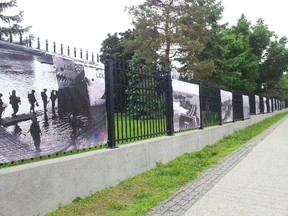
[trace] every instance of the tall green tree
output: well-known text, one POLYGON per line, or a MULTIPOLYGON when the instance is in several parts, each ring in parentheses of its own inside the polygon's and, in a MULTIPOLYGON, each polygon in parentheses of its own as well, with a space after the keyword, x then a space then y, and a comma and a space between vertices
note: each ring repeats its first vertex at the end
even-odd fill
POLYGON ((284 37, 279 39, 275 38, 270 44, 264 55, 264 59, 262 63, 261 62, 260 73, 259 85, 260 87, 260 83, 266 83, 268 91, 269 95, 271 95, 274 90, 273 89, 278 86, 277 85, 281 79, 283 75, 283 73, 288 71, 288 54, 287 43, 288 41, 286 37, 284 37))
POLYGON ((110 33, 107 36, 107 37, 102 43, 100 51, 101 52, 100 56, 100 60, 103 64, 108 55, 112 60, 119 60, 121 57, 123 50, 120 43, 120 38, 118 37, 118 33, 114 33, 112 36, 110 33))
POLYGON ((108 57, 115 61, 123 61, 125 62, 131 59, 135 51, 131 50, 124 50, 124 48, 122 44, 126 41, 130 41, 133 39, 134 35, 133 31, 129 29, 127 31, 120 33, 115 33, 112 35, 109 33, 106 38, 102 43, 100 51, 101 53, 100 57, 100 61, 104 63, 105 59, 108 57))
POLYGON ((180 62, 180 72, 193 75, 190 76, 195 77, 197 73, 203 72, 207 66, 208 62, 200 61, 197 55, 204 49, 207 39, 212 32, 212 28, 215 22, 219 21, 222 10, 222 5, 213 0, 147 0, 142 4, 128 8, 129 13, 134 16, 135 38, 132 43, 129 43, 129 47, 133 47, 138 56, 148 65, 159 65, 165 71, 171 71, 173 61, 176 60, 180 62))
POLYGON ((8 37, 11 32, 13 36, 14 35, 18 35, 20 33, 28 33, 31 28, 31 26, 25 27, 22 26, 21 23, 23 20, 23 11, 19 11, 17 14, 13 15, 7 15, 7 11, 12 8, 17 7, 17 0, 12 0, 8 1, 1 1, 0 4, 0 21, 3 21, 1 22, 0 23, 0 33, 4 35, 4 39, 8 37))
POLYGON ((274 32, 270 31, 267 24, 265 24, 263 18, 262 20, 261 18, 256 21, 256 24, 252 25, 251 28, 251 32, 249 36, 249 43, 253 53, 258 57, 261 62, 262 60, 265 52, 269 46, 271 41, 271 39, 274 34, 274 32))
POLYGON ((275 87, 270 90, 270 95, 276 98, 278 98, 284 100, 288 100, 288 74, 286 73, 284 73, 281 78, 279 82, 275 85, 275 87))
POLYGON ((259 77, 259 66, 260 60, 254 52, 250 45, 251 28, 251 24, 243 14, 235 25, 230 28, 226 25, 221 28, 216 36, 214 36, 214 45, 209 48, 213 50, 206 51, 210 56, 216 66, 213 72, 213 75, 211 80, 218 84, 226 86, 232 89, 246 91, 254 91, 257 86, 256 82, 259 77))

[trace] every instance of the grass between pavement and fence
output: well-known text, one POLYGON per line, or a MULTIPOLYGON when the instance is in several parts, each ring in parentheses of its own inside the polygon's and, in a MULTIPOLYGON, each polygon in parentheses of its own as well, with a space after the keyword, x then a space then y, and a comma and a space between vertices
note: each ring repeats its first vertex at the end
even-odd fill
POLYGON ((126 180, 115 186, 100 191, 90 196, 83 198, 77 197, 72 203, 65 206, 60 205, 59 209, 48 214, 49 216, 64 215, 119 215, 142 215, 150 209, 173 194, 191 180, 195 180, 198 176, 212 166, 220 161, 226 156, 239 148, 249 140, 267 129, 274 124, 288 115, 288 112, 284 112, 241 130, 229 136, 210 146, 206 146, 200 151, 191 153, 187 153, 166 164, 158 163, 156 168, 126 180))

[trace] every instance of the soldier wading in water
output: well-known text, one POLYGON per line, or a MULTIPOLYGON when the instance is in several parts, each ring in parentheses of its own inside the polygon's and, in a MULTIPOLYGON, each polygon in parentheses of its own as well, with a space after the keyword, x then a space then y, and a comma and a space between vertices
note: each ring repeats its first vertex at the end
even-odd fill
POLYGON ((41 151, 40 147, 41 139, 41 135, 42 135, 40 127, 36 117, 34 117, 30 120, 32 120, 32 123, 31 123, 29 131, 33 139, 35 148, 36 148, 36 151, 39 152, 41 151))

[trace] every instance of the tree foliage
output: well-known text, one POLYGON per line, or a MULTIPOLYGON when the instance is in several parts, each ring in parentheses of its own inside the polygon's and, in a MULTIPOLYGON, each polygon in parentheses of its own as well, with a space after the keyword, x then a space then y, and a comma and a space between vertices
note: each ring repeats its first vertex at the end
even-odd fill
POLYGON ((254 25, 242 14, 236 24, 230 27, 226 24, 218 24, 223 10, 221 2, 213 0, 146 0, 143 4, 126 8, 133 17, 134 29, 118 35, 109 35, 102 45, 103 56, 110 53, 113 59, 126 59, 131 67, 154 68, 158 73, 169 72, 175 67, 180 74, 180 78, 187 81, 192 79, 211 82, 237 90, 262 93, 260 85, 264 82, 268 83, 270 95, 274 95, 279 85, 283 84, 283 72, 287 71, 288 59, 286 46, 287 38, 278 39, 275 33, 269 30, 263 19, 258 19, 254 25))
POLYGON ((260 75, 260 65, 265 51, 269 45, 270 40, 272 33, 264 23, 262 19, 259 19, 255 25, 252 25, 250 21, 249 22, 243 14, 238 20, 235 26, 229 27, 227 25, 219 26, 217 34, 214 35, 211 45, 204 50, 206 58, 212 59, 216 67, 213 72, 212 81, 215 83, 226 86, 232 89, 252 92, 257 89, 260 75))
POLYGON ((213 0, 147 0, 139 6, 132 6, 127 10, 134 16, 135 38, 132 42, 124 47, 130 49, 133 47, 135 51, 146 64, 155 65, 159 65, 167 72, 171 71, 173 61, 177 60, 180 64, 179 71, 186 74, 192 74, 193 77, 210 72, 206 70, 211 70, 211 62, 199 60, 198 55, 204 48, 210 34, 212 33, 214 24, 219 20, 222 10, 222 5, 213 0))
POLYGON ((134 34, 132 30, 128 29, 128 30, 122 33, 114 33, 112 36, 109 32, 106 39, 102 42, 102 45, 100 50, 101 54, 100 57, 100 61, 104 63, 105 59, 109 56, 109 58, 115 61, 121 61, 125 62, 129 60, 130 60, 134 53, 133 50, 129 51, 128 50, 124 50, 124 48, 122 44, 127 41, 129 41, 128 42, 132 40, 134 36, 134 34))
POLYGON ((269 47, 264 55, 264 60, 261 65, 260 74, 260 82, 267 83, 268 91, 269 93, 269 91, 273 92, 273 88, 277 87, 277 84, 279 84, 284 72, 287 72, 288 68, 288 50, 286 46, 288 41, 286 37, 282 37, 284 38, 276 39, 271 42, 269 47))
POLYGON ((276 98, 278 98, 282 100, 288 100, 288 74, 286 73, 284 74, 283 74, 280 80, 275 86, 275 87, 270 90, 270 95, 276 98))
POLYGON ((13 35, 17 35, 21 33, 28 33, 31 28, 31 26, 25 27, 22 26, 21 23, 22 22, 24 17, 23 15, 23 11, 19 11, 17 14, 11 15, 7 15, 6 11, 12 8, 17 7, 17 1, 15 0, 11 0, 9 1, 1 1, 0 4, 0 33, 4 35, 4 39, 8 37, 10 33, 13 35))

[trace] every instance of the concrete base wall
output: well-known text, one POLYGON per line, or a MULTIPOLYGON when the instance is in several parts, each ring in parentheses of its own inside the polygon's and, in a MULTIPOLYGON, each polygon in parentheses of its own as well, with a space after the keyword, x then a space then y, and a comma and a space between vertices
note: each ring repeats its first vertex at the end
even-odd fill
POLYGON ((194 131, 179 133, 171 137, 167 136, 138 142, 133 144, 123 145, 116 149, 106 149, 70 156, 6 168, 0 169, 0 216, 16 216, 42 215, 53 210, 58 208, 59 204, 66 204, 70 203, 77 197, 85 197, 107 187, 115 185, 128 178, 156 167, 156 162, 161 162, 165 163, 185 153, 197 151, 203 148, 204 146, 213 144, 229 134, 270 117, 280 112, 252 116, 251 119, 227 124, 220 126, 216 126, 194 131))

